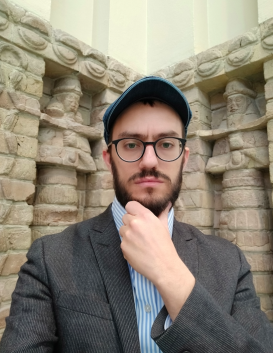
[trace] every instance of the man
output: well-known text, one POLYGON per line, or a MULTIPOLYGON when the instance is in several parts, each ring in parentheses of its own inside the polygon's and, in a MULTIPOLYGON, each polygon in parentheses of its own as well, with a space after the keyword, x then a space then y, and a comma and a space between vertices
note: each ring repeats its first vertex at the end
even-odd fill
POLYGON ((116 198, 102 215, 74 225, 59 234, 43 237, 34 242, 28 254, 28 261, 21 269, 17 286, 14 292, 10 315, 0 348, 2 353, 15 352, 169 352, 266 353, 273 352, 273 328, 260 308, 255 292, 249 266, 240 250, 234 245, 220 238, 204 235, 194 227, 176 221, 173 216, 173 204, 178 196, 182 179, 182 171, 190 153, 184 142, 191 115, 188 103, 182 93, 168 81, 155 77, 146 77, 133 84, 120 98, 109 107, 104 116, 105 138, 109 149, 102 154, 106 164, 113 174, 116 198))

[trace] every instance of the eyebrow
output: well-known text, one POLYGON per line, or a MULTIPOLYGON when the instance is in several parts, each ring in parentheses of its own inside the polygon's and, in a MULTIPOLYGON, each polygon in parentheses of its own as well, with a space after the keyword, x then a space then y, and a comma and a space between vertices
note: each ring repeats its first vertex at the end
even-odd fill
MULTIPOLYGON (((118 134, 118 138, 127 138, 125 137, 131 138, 135 138, 143 140, 147 139, 148 136, 143 134, 130 132, 131 131, 125 131, 118 134)), ((170 130, 168 131, 153 135, 153 136, 154 139, 158 139, 164 137, 179 137, 179 134, 176 132, 172 130, 170 130)))

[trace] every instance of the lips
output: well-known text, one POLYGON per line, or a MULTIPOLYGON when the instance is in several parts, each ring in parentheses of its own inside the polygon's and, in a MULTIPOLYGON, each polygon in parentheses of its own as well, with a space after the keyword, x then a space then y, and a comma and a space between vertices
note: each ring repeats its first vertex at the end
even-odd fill
POLYGON ((141 178, 136 180, 135 183, 136 184, 145 185, 150 186, 163 183, 164 182, 160 180, 160 179, 152 177, 144 177, 146 178, 141 178))

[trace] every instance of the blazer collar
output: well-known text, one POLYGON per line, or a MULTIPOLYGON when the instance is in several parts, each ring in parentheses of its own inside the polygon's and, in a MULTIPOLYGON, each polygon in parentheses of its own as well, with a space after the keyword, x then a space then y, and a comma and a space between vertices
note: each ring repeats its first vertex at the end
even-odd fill
POLYGON ((105 286, 114 319, 116 325, 122 348, 123 353, 140 353, 140 348, 136 314, 130 276, 127 262, 124 258, 120 246, 120 238, 114 222, 110 205, 104 213, 94 219, 92 229, 90 232, 90 238, 98 263, 105 286))

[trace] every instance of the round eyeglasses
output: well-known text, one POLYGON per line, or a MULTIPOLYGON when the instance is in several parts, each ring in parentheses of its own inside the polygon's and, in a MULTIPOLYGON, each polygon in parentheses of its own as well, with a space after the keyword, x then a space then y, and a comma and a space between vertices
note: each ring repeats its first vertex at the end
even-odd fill
POLYGON ((140 160, 144 154, 147 145, 152 145, 154 149, 156 156, 163 161, 170 162, 174 161, 180 157, 183 151, 186 141, 186 139, 179 138, 175 137, 165 137, 157 140, 153 142, 143 142, 142 140, 133 138, 125 138, 114 140, 108 144, 108 148, 111 144, 115 145, 116 151, 118 155, 123 161, 128 162, 134 162, 140 160))

